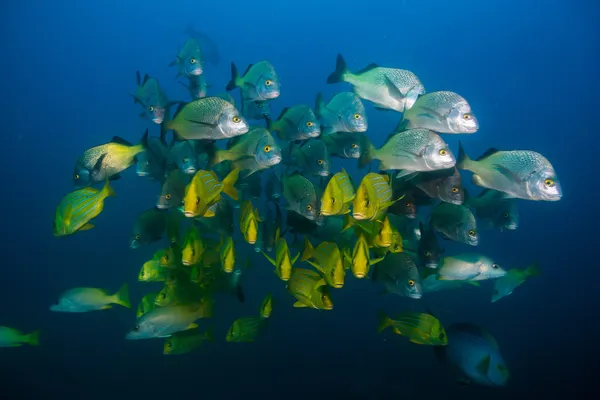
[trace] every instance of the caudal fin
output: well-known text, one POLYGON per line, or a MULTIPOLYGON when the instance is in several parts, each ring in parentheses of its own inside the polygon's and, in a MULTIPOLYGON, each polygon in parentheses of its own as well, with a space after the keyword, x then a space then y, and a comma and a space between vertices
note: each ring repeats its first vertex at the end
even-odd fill
POLYGON ((26 340, 29 345, 34 346, 39 346, 40 344, 39 339, 40 335, 40 331, 38 330, 27 335, 27 339, 26 340))
POLYGON ((314 111, 317 117, 320 119, 322 118, 322 112, 325 107, 325 103, 324 99, 323 94, 319 92, 316 97, 315 104, 315 109, 314 111))
POLYGON ((129 297, 129 292, 128 285, 129 284, 125 283, 114 296, 115 298, 114 303, 117 304, 121 305, 127 308, 131 308, 131 305, 129 297))
POLYGON ((222 182, 223 186, 222 191, 234 200, 239 200, 237 188, 236 190, 235 186, 238 179, 240 170, 239 168, 235 168, 228 174, 222 182))
POLYGON ((304 242, 304 249, 302 253, 301 260, 301 261, 305 261, 313 257, 315 249, 308 239, 308 238, 305 237, 304 242))
POLYGON ((363 168, 369 164, 373 159, 376 153, 376 149, 366 135, 361 136, 360 154, 358 164, 359 168, 363 168))
POLYGON ((231 72, 232 78, 228 84, 227 85, 225 90, 230 91, 238 87, 239 75, 239 74, 238 70, 236 66, 232 61, 231 66, 231 72))
POLYGON ((348 69, 347 68, 346 63, 341 54, 338 54, 336 61, 336 68, 334 72, 328 77, 327 82, 328 84, 339 83, 344 81, 344 75, 348 73, 348 69))
POLYGON ((392 320, 381 310, 380 309, 378 313, 379 315, 379 319, 377 331, 380 334, 383 330, 392 325, 392 320))
POLYGON ((109 179, 107 179, 103 188, 102 191, 105 197, 116 197, 116 194, 113 188, 110 186, 109 179))
POLYGON ((529 276, 538 276, 540 275, 540 271, 538 266, 537 263, 534 263, 532 264, 526 268, 525 273, 529 276))
POLYGON ((456 164, 457 169, 469 170, 470 164, 472 161, 465 152, 463 147, 461 141, 459 141, 459 149, 458 156, 456 164))

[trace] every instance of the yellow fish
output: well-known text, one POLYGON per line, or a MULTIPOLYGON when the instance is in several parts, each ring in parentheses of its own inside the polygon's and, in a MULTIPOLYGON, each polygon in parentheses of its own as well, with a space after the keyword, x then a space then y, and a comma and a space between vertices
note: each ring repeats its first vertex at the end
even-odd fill
POLYGON ((234 269, 236 260, 235 251, 235 247, 234 242, 231 236, 223 236, 221 243, 219 247, 219 257, 221 264, 222 270, 227 273, 232 273, 234 269))
POLYGON ((267 321, 258 317, 246 317, 235 320, 229 329, 226 338, 226 342, 253 342, 256 338, 267 321))
POLYGON ((181 260, 181 250, 178 245, 174 244, 165 249, 160 249, 155 253, 153 258, 159 261, 159 263, 163 268, 176 269, 182 267, 181 260))
POLYGON ((241 207, 240 218, 239 222, 240 230, 244 238, 244 240, 250 244, 255 244, 257 240, 259 228, 258 227, 258 223, 263 221, 259 217, 258 209, 255 209, 251 201, 247 200, 242 203, 241 207))
POLYGON ((177 332, 165 339, 165 343, 163 347, 163 355, 176 355, 185 354, 190 352, 201 346, 204 341, 214 341, 213 326, 211 325, 206 332, 200 333, 197 329, 193 329, 177 332))
POLYGON ((192 225, 188 229, 184 238, 184 243, 181 252, 181 263, 185 266, 190 266, 195 265, 201 262, 203 254, 205 250, 205 245, 203 242, 199 232, 197 228, 192 225))
POLYGON ((387 208, 400 199, 392 200, 392 189, 389 183, 389 176, 376 173, 368 173, 362 180, 356 193, 353 204, 353 217, 357 220, 381 220, 387 208))
POLYGON ((384 313, 380 311, 380 319, 378 328, 378 332, 382 332, 386 328, 391 326, 396 334, 407 336, 412 343, 437 346, 445 346, 448 342, 447 336, 445 330, 438 319, 429 314, 408 312, 400 315, 395 319, 391 319, 384 313))
POLYGON ((292 273, 292 269, 300 254, 299 252, 292 260, 288 245, 285 239, 280 236, 280 229, 277 227, 275 241, 276 247, 275 252, 276 258, 274 260, 263 251, 260 251, 275 268, 276 275, 283 281, 288 281, 292 273))
POLYGON ((137 319, 146 313, 152 311, 156 306, 154 302, 155 299, 158 294, 159 293, 148 293, 143 297, 138 305, 138 306, 136 314, 137 319))
POLYGON ((335 242, 321 242, 315 250, 311 244, 305 237, 305 248, 302 256, 302 260, 307 262, 321 272, 327 284, 335 288, 342 288, 344 284, 345 274, 341 251, 335 242), (316 262, 311 261, 310 258, 314 258, 316 262))
POLYGON ((138 281, 143 282, 159 282, 165 280, 169 271, 169 269, 162 267, 157 259, 153 259, 144 263, 138 275, 138 281))
POLYGON ((361 233, 358 238, 353 250, 351 259, 346 252, 344 254, 351 263, 351 269, 354 276, 359 279, 367 277, 371 266, 383 260, 385 258, 382 257, 371 261, 368 244, 364 233, 361 233))
POLYGON ((272 312, 272 308, 273 302, 271 293, 269 293, 264 299, 261 305, 259 312, 259 316, 263 319, 268 319, 270 316, 272 312))
POLYGON ((324 280, 319 273, 312 270, 301 268, 294 268, 289 282, 287 288, 290 294, 298 300, 293 306, 297 308, 308 307, 323 310, 333 310, 333 305, 326 282, 324 280))
POLYGON ((321 199, 320 214, 326 216, 346 214, 350 212, 350 204, 354 199, 356 195, 351 179, 343 168, 342 171, 335 174, 333 176, 328 183, 324 191, 321 199))
POLYGON ((238 194, 237 190, 234 186, 237 181, 239 174, 239 169, 234 169, 220 182, 214 171, 199 170, 194 176, 191 181, 186 187, 185 191, 183 211, 185 216, 189 218, 198 217, 213 217, 215 214, 211 208, 216 206, 221 197, 221 192, 225 193, 234 200, 238 200, 238 194))

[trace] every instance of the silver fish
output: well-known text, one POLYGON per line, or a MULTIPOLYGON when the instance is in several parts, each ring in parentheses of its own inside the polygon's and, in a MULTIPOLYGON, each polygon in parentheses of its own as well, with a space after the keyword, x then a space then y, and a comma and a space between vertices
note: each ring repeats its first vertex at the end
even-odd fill
POLYGON ((330 101, 326 104, 321 93, 317 94, 315 112, 320 121, 322 134, 328 134, 338 132, 366 132, 368 125, 367 118, 363 104, 358 96, 351 92, 343 92, 335 94, 330 101))

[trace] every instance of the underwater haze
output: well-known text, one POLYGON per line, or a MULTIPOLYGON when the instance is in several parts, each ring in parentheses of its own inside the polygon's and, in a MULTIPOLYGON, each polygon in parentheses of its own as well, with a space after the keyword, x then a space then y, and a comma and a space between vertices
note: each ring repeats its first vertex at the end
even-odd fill
MULTIPOLYGON (((600 276, 594 251, 599 219, 595 173, 600 145, 597 132, 600 4, 584 0, 377 0, 358 2, 337 0, 173 1, 23 1, 4 4, 1 20, 2 167, 3 263, 0 284, 0 324, 28 332, 40 330, 40 346, 0 347, 0 388, 5 399, 191 399, 523 399, 554 395, 569 398, 595 398, 590 388, 599 352, 596 312, 600 276), (474 251, 491 256, 506 269, 537 263, 541 272, 498 302, 490 302, 494 282, 484 281, 455 290, 427 294, 420 299, 381 293, 382 287, 371 279, 357 279, 348 271, 343 289, 331 288, 334 310, 299 308, 268 260, 242 239, 238 226, 238 208, 234 215, 238 265, 249 257, 251 267, 243 274, 244 302, 221 292, 216 298, 214 318, 197 320, 202 331, 213 325, 215 340, 185 355, 163 355, 164 339, 125 340, 136 323, 135 310, 143 295, 162 286, 137 281, 141 266, 168 244, 165 238, 132 250, 131 233, 138 215, 156 204, 161 184, 137 175, 135 164, 109 183, 117 194, 105 200, 104 210, 93 222, 95 228, 64 237, 54 237, 51 229, 58 203, 73 188, 73 166, 84 151, 117 136, 137 145, 147 128, 151 137, 159 137, 160 126, 139 115, 143 108, 131 98, 136 89, 136 71, 157 78, 170 100, 190 102, 190 96, 171 63, 186 41, 188 26, 209 36, 219 50, 219 63, 204 63, 210 95, 226 92, 233 61, 241 73, 251 64, 267 59, 276 69, 282 94, 269 102, 272 120, 285 108, 302 103, 314 108, 317 92, 328 101, 335 93, 352 90, 348 83, 326 84, 340 53, 353 73, 371 64, 409 70, 418 76, 427 91, 453 90, 468 100, 480 125, 476 134, 441 134, 455 156, 459 154, 459 141, 473 160, 489 149, 538 151, 551 162, 563 188, 560 201, 518 200, 518 230, 482 230, 477 248, 439 238, 446 255, 474 251), (511 376, 505 387, 491 387, 458 381, 437 359, 431 346, 416 344, 390 331, 377 332, 379 309, 392 317, 403 312, 431 313, 446 327, 465 321, 481 326, 493 334, 511 376), (128 282, 132 307, 81 313, 51 312, 50 308, 65 290, 77 287, 103 288, 113 293, 128 282), (233 320, 256 314, 266 293, 273 293, 273 314, 253 343, 230 343, 224 339, 233 320)), ((381 147, 400 121, 400 113, 381 110, 363 99, 369 122, 366 134, 376 148, 381 147)), ((346 168, 357 186, 368 170, 357 168, 355 160, 332 159, 331 174, 346 168)), ((303 240, 287 236, 292 256, 303 249, 303 240)), ((460 173, 470 194, 479 193, 467 170, 460 173)), ((248 120, 252 126, 264 126, 264 120, 248 120)), ((229 92, 240 105, 239 89, 229 92)), ((311 268, 300 261, 293 267, 311 268)))

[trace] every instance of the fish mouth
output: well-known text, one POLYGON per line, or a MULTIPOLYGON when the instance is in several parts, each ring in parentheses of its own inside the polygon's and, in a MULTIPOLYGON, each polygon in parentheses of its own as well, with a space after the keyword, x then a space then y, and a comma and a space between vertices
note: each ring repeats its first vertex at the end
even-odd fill
POLYGON ((149 175, 149 173, 148 172, 138 171, 137 170, 137 175, 141 177, 144 177, 149 175))
POLYGON ((140 246, 139 243, 138 243, 134 241, 132 241, 130 245, 130 248, 135 249, 136 249, 140 246))
POLYGON ((185 175, 186 174, 195 174, 197 172, 196 168, 192 167, 189 167, 184 170, 185 175))
POLYGON ((418 293, 413 293, 408 296, 408 297, 414 299, 421 299, 422 297, 422 295, 418 293))
POLYGON ((416 214, 406 214, 405 216, 410 219, 414 219, 416 218, 416 214))
POLYGON ((156 124, 161 124, 163 122, 163 118, 154 118, 153 117, 152 122, 156 124))
POLYGON ((516 230, 518 228, 518 224, 514 223, 512 223, 507 225, 506 224, 505 229, 510 230, 516 230))
POLYGON ((195 213, 190 211, 184 211, 184 213, 185 217, 190 218, 191 218, 195 217, 195 213))
POLYGON ((167 206, 162 204, 158 204, 157 202, 156 207, 156 208, 161 209, 166 209, 170 207, 167 206))
POLYGON ((273 194, 271 197, 274 199, 278 199, 282 196, 279 194, 273 194))
POLYGON ((256 242, 256 240, 248 240, 248 243, 251 244, 255 244, 256 242))
POLYGON ((196 68, 198 69, 195 69, 191 71, 190 70, 190 75, 194 76, 198 76, 202 74, 203 72, 204 71, 200 68, 196 68))
POLYGON ((191 262, 187 260, 182 260, 181 263, 186 266, 192 265, 191 264, 191 262))
POLYGON ((355 277, 359 279, 365 278, 366 274, 362 272, 358 272, 354 274, 355 277))
POLYGON ((353 213, 353 218, 357 220, 362 220, 366 219, 366 215, 362 213, 353 213))
POLYGON ((341 284, 337 283, 339 284, 334 284, 333 287, 338 289, 343 287, 343 283, 341 284))
POLYGON ((425 263, 425 267, 434 269, 437 268, 438 264, 439 263, 427 262, 429 263, 425 263))

